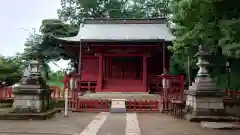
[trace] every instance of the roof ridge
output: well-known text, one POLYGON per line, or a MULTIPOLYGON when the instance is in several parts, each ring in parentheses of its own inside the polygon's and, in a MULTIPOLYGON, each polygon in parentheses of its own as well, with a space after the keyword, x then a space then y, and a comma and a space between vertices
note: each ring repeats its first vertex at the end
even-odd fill
POLYGON ((167 22, 167 19, 165 18, 96 18, 92 19, 90 18, 88 19, 84 19, 83 24, 163 24, 167 22))

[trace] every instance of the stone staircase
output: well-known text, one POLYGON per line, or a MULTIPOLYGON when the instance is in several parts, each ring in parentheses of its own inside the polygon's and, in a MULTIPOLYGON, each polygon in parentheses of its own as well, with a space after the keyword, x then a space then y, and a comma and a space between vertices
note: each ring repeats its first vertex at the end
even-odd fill
POLYGON ((161 98, 161 96, 156 94, 151 94, 144 92, 101 92, 97 93, 87 93, 82 96, 79 96, 80 99, 110 99, 108 100, 115 99, 123 99, 130 100, 128 99, 135 100, 160 100, 161 98))

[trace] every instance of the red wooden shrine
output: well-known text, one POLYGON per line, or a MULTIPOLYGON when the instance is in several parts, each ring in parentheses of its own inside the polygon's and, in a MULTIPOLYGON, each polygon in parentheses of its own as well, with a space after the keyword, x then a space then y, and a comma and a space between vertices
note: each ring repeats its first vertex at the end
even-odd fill
POLYGON ((169 60, 171 53, 167 50, 167 46, 171 45, 173 37, 166 24, 166 19, 90 19, 86 19, 80 27, 79 33, 74 37, 58 38, 62 45, 61 47, 64 51, 65 54, 78 59, 76 66, 75 64, 77 85, 75 89, 79 90, 97 92, 154 92, 161 91, 157 88, 161 86, 161 78, 156 77, 163 73, 164 69, 167 71, 169 70, 169 60))

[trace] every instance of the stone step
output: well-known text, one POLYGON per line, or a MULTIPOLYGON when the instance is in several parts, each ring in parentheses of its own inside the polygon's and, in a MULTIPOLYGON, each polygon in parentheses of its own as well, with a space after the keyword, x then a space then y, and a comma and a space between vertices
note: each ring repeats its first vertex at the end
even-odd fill
POLYGON ((220 122, 201 122, 201 126, 204 128, 216 129, 223 130, 236 130, 240 129, 240 124, 238 123, 228 123, 224 122, 226 123, 220 122))
POLYGON ((134 99, 138 100, 142 99, 140 100, 160 100, 161 98, 162 97, 156 94, 149 94, 145 92, 131 92, 133 93, 129 92, 126 93, 122 92, 101 92, 99 93, 87 93, 82 96, 81 96, 78 98, 85 99, 111 99, 109 100, 114 99, 131 99, 135 100, 134 99))

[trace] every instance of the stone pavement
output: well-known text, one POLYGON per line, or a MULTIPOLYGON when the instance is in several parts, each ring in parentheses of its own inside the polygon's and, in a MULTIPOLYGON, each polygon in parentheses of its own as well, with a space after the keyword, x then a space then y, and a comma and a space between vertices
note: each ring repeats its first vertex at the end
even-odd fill
POLYGON ((199 123, 192 123, 182 120, 171 119, 173 118, 164 114, 156 113, 118 113, 111 114, 107 112, 103 113, 70 113, 68 117, 64 117, 63 114, 59 114, 54 118, 49 120, 43 121, 36 121, 32 120, 26 121, 0 121, 0 135, 226 135, 230 134, 233 135, 240 135, 240 130, 235 130, 231 131, 229 130, 225 130, 203 129, 199 123))

